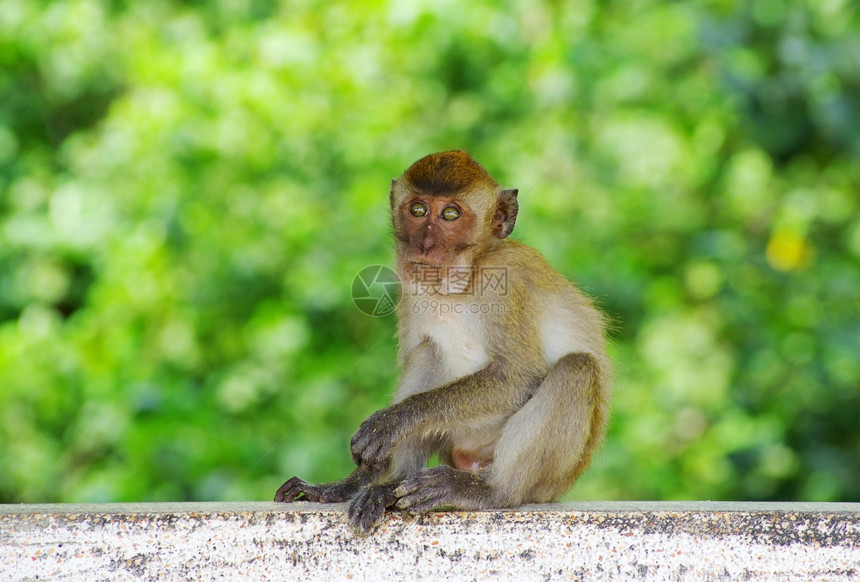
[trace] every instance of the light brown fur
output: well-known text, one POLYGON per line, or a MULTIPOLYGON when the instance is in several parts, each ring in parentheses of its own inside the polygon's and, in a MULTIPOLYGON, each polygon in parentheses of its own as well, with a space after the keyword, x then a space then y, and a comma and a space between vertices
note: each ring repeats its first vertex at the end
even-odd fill
POLYGON ((518 208, 515 190, 502 190, 484 169, 463 151, 435 153, 418 161, 393 183, 390 196, 397 253, 397 268, 405 289, 398 310, 399 359, 404 370, 391 406, 367 418, 351 441, 357 471, 343 482, 314 486, 294 478, 283 485, 275 499, 288 501, 300 496, 316 500, 351 498, 349 516, 358 530, 370 530, 388 506, 419 511, 445 506, 474 509, 550 501, 564 493, 587 467, 605 431, 610 387, 610 363, 605 353, 604 318, 589 300, 547 264, 537 251, 506 237, 513 228, 518 208), (442 219, 442 212, 453 205, 460 215, 452 222, 442 219), (428 469, 424 465, 435 450, 443 465, 428 469), (505 277, 504 284, 487 285, 487 273, 505 277), (410 211, 417 202, 428 213, 416 216, 410 211))

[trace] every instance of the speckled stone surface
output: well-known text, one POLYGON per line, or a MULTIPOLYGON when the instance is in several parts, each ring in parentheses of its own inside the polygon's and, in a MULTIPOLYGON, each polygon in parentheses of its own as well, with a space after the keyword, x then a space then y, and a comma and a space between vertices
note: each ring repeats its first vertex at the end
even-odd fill
POLYGON ((623 502, 552 504, 501 511, 432 513, 413 519, 393 513, 373 535, 356 537, 345 521, 344 506, 306 503, 258 503, 109 504, 101 505, 0 505, 0 580, 326 580, 616 580, 860 580, 860 504, 764 504, 699 502, 683 503, 623 502))

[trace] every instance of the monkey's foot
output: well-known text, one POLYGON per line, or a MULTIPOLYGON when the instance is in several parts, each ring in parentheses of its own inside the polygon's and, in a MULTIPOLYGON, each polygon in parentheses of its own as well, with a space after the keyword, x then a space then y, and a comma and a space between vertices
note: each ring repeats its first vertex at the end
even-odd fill
POLYGON ((398 499, 395 505, 399 508, 417 512, 428 511, 438 507, 451 506, 459 509, 472 510, 487 508, 492 506, 492 488, 479 476, 468 472, 455 469, 447 465, 440 465, 421 470, 404 480, 394 492, 398 499))
POLYGON ((353 484, 340 482, 316 485, 309 483, 298 477, 292 477, 279 488, 274 499, 277 502, 290 502, 301 499, 314 502, 331 503, 344 502, 350 499, 355 494, 357 487, 353 484))
POLYGON ((382 518, 386 509, 394 505, 397 499, 394 490, 398 484, 370 485, 362 489, 351 501, 348 508, 348 518, 354 528, 363 533, 369 533, 379 522, 382 518))

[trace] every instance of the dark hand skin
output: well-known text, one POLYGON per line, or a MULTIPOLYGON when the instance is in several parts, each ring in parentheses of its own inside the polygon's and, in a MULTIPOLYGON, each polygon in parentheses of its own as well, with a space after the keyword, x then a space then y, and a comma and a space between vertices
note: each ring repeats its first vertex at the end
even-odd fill
POLYGON ((326 503, 349 502, 348 518, 352 526, 361 533, 369 533, 382 518, 386 509, 392 508, 397 501, 394 491, 399 485, 400 481, 375 485, 375 480, 387 471, 392 451, 405 434, 403 430, 395 430, 397 424, 395 406, 375 412, 360 427, 352 439, 352 451, 358 467, 351 475, 340 481, 316 485, 297 477, 290 478, 278 490, 274 499, 277 502, 290 502, 299 500, 326 503))
POLYGON ((369 482, 370 476, 358 470, 341 481, 316 485, 309 483, 298 477, 293 477, 286 481, 277 491, 274 501, 279 502, 290 502, 298 500, 327 503, 333 503, 344 502, 352 499, 365 482, 369 482))
MULTIPOLYGON (((463 507, 477 507, 475 499, 489 499, 489 488, 481 477, 443 466, 423 470, 404 480, 377 483, 389 470, 392 454, 397 445, 431 418, 433 408, 452 398, 457 399, 481 389, 486 376, 496 376, 505 360, 493 361, 480 371, 434 390, 413 395, 398 403, 374 413, 363 422, 351 440, 351 452, 358 469, 344 481, 321 485, 313 485, 295 477, 286 482, 279 490, 275 500, 288 502, 299 499, 324 502, 340 502, 350 500, 348 516, 351 523, 359 531, 367 533, 381 519, 386 508, 392 507, 399 501, 395 489, 408 497, 397 507, 422 511, 445 505, 459 505, 463 507)), ((484 405, 486 415, 498 412, 491 401, 484 405)), ((514 382, 527 386, 531 380, 523 376, 523 382, 514 382)), ((467 407, 445 406, 448 411, 467 407)))
POLYGON ((394 491, 397 498, 396 507, 416 512, 422 512, 445 506, 455 506, 464 509, 483 507, 491 499, 492 493, 490 488, 480 476, 445 465, 423 469, 403 480, 394 491))
POLYGON ((357 466, 372 470, 382 471, 387 468, 391 454, 396 446, 406 434, 406 429, 405 419, 400 420, 396 405, 391 407, 377 411, 363 422, 351 440, 351 449, 353 460, 357 466))
POLYGON ((316 485, 297 477, 290 478, 277 491, 274 501, 279 502, 305 501, 327 503, 337 503, 350 501, 348 509, 348 518, 352 526, 360 533, 368 534, 382 518, 386 509, 393 507, 397 499, 393 489, 398 488, 399 482, 393 482, 385 484, 373 484, 380 472, 358 468, 351 475, 340 481, 316 485))
POLYGON ((275 497, 276 502, 291 502, 296 500, 329 503, 349 501, 347 516, 352 526, 360 533, 369 533, 381 520, 386 510, 393 507, 418 512, 425 511, 444 506, 459 506, 465 509, 474 504, 477 499, 489 499, 491 491, 481 477, 443 465, 421 470, 405 479, 381 484, 373 483, 375 477, 384 472, 390 460, 391 451, 399 440, 391 429, 392 409, 385 409, 375 413, 363 423, 353 439, 353 452, 356 462, 365 464, 342 481, 317 485, 309 483, 298 477, 292 477, 280 487, 275 497))
MULTIPOLYGON (((506 411, 507 403, 502 397, 494 401, 480 398, 487 384, 502 375, 507 383, 528 387, 536 387, 541 378, 539 372, 527 369, 518 372, 511 370, 506 358, 495 357, 481 370, 434 389, 409 396, 398 403, 374 413, 364 421, 351 440, 351 452, 356 465, 367 470, 383 472, 387 467, 394 449, 405 437, 418 431, 424 426, 438 424, 439 410, 445 410, 448 422, 464 421, 482 416, 492 416, 506 411), (480 401, 478 406, 472 405, 470 410, 468 403, 480 401)), ((529 395, 523 394, 523 403, 529 395)))
POLYGON ((397 502, 397 497, 394 492, 398 485, 398 482, 385 484, 373 484, 362 488, 349 504, 347 515, 353 527, 361 533, 369 533, 382 518, 386 509, 392 507, 397 502))

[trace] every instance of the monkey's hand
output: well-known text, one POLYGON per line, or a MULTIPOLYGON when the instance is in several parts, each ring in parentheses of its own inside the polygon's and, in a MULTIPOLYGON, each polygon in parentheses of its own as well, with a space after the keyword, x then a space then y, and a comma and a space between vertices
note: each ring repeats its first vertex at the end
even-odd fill
POLYGON ((300 499, 307 501, 326 503, 346 502, 353 497, 357 489, 357 484, 345 481, 316 485, 309 483, 298 477, 293 477, 288 480, 278 489, 274 501, 288 503, 300 499))
POLYGON ((403 420, 398 417, 396 407, 392 406, 374 413, 363 422, 351 440, 351 451, 354 462, 360 467, 376 470, 386 469, 393 449, 405 435, 403 428, 403 420))
POLYGON ((348 507, 348 518, 353 527, 361 533, 369 533, 382 518, 386 509, 392 506, 398 498, 394 493, 397 483, 375 484, 365 487, 353 498, 348 507))

